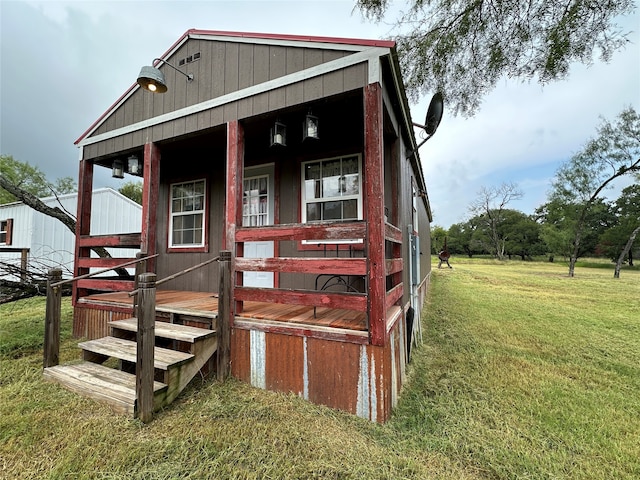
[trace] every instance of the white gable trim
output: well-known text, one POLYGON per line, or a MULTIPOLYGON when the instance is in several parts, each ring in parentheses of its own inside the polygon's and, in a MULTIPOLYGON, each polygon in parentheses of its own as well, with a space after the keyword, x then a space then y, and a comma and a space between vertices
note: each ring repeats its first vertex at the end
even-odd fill
POLYGON ((381 82, 380 57, 390 53, 389 48, 371 47, 359 52, 307 69, 297 72, 212 99, 130 125, 91 137, 87 137, 77 144, 81 147, 130 133, 217 107, 255 95, 322 75, 364 62, 368 62, 368 83, 381 82))

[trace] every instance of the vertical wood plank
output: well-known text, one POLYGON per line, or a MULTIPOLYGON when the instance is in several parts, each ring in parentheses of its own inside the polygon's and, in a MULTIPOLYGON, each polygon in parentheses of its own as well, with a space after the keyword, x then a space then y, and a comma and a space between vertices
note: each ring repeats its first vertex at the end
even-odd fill
POLYGON ((232 313, 233 290, 232 286, 231 265, 232 255, 230 251, 221 251, 219 263, 220 281, 220 289, 218 303, 217 336, 218 337, 217 354, 217 379, 222 382, 228 378, 230 371, 230 317, 232 313))
MULTIPOLYGON (((235 272, 234 257, 243 255, 243 245, 236 245, 235 238, 236 226, 242 224, 243 171, 244 167, 244 130, 242 126, 236 119, 228 123, 227 132, 227 172, 225 223, 226 235, 223 239, 223 249, 229 250, 232 256, 231 265, 231 273, 233 285, 242 285, 242 272, 235 272)), ((234 310, 239 313, 242 311, 242 302, 237 303, 234 310)))
MULTIPOLYGON (((157 145, 148 141, 144 147, 143 188, 143 194, 141 244, 141 250, 152 256, 156 252, 157 230, 158 221, 157 219, 160 176, 160 151, 157 145)), ((147 266, 150 271, 156 271, 156 258, 149 260, 147 266)))
MULTIPOLYGON (((91 212, 93 177, 94 164, 89 161, 84 159, 80 161, 78 181, 78 198, 76 228, 76 240, 81 236, 90 234, 91 212)), ((79 247, 76 241, 75 254, 74 277, 89 273, 89 268, 79 268, 79 257, 90 257, 90 249, 85 247, 79 247)), ((86 294, 85 290, 77 288, 77 284, 74 281, 72 292, 72 304, 75 306, 78 299, 86 294)))
POLYGON ((137 409, 138 418, 145 424, 152 420, 154 399, 154 355, 155 331, 156 274, 151 273, 145 273, 140 276, 139 281, 140 288, 139 295, 137 342, 136 377, 137 409))
POLYGON ((61 287, 51 287, 52 284, 58 282, 62 279, 62 269, 57 267, 49 270, 47 280, 46 314, 45 321, 43 365, 46 368, 58 365, 59 361, 60 331, 61 311, 61 287))
POLYGON ((386 290, 384 236, 384 190, 383 163, 383 113, 382 90, 379 82, 364 87, 364 171, 365 185, 364 190, 365 196, 364 200, 365 218, 367 222, 368 230, 367 246, 368 252, 368 313, 370 342, 374 345, 384 345, 386 332, 385 323, 385 304, 386 290))

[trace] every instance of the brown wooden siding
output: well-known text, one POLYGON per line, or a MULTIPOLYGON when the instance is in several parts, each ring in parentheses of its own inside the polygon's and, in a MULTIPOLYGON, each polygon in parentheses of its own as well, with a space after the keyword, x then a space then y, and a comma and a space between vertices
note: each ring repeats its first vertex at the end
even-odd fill
MULTIPOLYGON (((103 122, 91 136, 95 136, 154 117, 190 106, 343 57, 351 52, 305 48, 258 45, 191 39, 167 60, 173 65, 177 65, 179 59, 200 51, 201 59, 178 68, 194 75, 194 81, 188 84, 184 77, 169 67, 160 65, 170 87, 167 93, 156 96, 139 88, 103 122)), ((367 66, 363 63, 259 94, 158 125, 150 128, 151 141, 157 142, 237 120, 296 105, 363 87, 367 82, 367 66)), ((138 131, 86 146, 84 150, 84 158, 90 159, 142 146, 146 139, 146 132, 138 131)))

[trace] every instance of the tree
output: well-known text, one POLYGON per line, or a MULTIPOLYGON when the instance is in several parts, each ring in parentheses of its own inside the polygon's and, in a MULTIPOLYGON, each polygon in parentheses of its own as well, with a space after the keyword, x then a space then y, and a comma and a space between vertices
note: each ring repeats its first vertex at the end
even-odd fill
POLYGON ((141 182, 136 182, 130 181, 123 184, 118 190, 118 192, 137 203, 141 205, 142 203, 142 199, 143 187, 141 182))
MULTIPOLYGON (((604 61, 608 61, 614 52, 622 48, 629 42, 627 33, 623 32, 615 22, 618 16, 630 14, 636 9, 634 0, 621 0, 602 2, 571 0, 560 2, 553 0, 410 0, 407 8, 392 22, 399 60, 410 98, 414 100, 426 92, 442 92, 448 104, 452 106, 455 113, 472 114, 479 107, 482 96, 492 90, 501 78, 536 79, 542 84, 566 78, 572 61, 590 65, 596 53, 604 61)), ((366 18, 382 22, 391 0, 356 0, 356 4, 366 18)))
POLYGON ((575 264, 579 254, 588 214, 595 202, 604 190, 609 187, 614 180, 625 175, 633 174, 640 171, 640 115, 630 106, 622 111, 613 124, 603 119, 596 137, 588 141, 582 149, 560 167, 552 184, 551 200, 566 204, 574 205, 578 211, 573 231, 573 246, 569 266, 569 276, 574 277, 575 264))
POLYGON ((504 183, 498 187, 482 187, 478 193, 477 198, 469 205, 469 211, 474 215, 478 217, 478 223, 485 227, 484 233, 488 236, 490 244, 489 250, 500 260, 504 258, 505 239, 502 235, 499 228, 504 219, 504 212, 507 205, 514 200, 520 199, 523 195, 522 191, 513 183, 504 183))
POLYGON ((623 189, 620 196, 615 202, 614 210, 618 220, 617 225, 603 233, 600 238, 600 242, 603 248, 616 264, 614 278, 619 278, 621 267, 626 257, 630 266, 633 266, 633 255, 632 246, 640 230, 640 184, 634 184, 623 189))
POLYGON ((530 259, 533 255, 545 254, 545 246, 540 236, 541 226, 531 217, 517 210, 507 209, 504 213, 504 220, 500 228, 500 233, 505 243, 505 251, 509 258, 513 255, 519 256, 523 260, 530 259))
POLYGON ((431 230, 431 242, 433 253, 436 254, 441 251, 446 239, 448 234, 447 230, 440 226, 434 225, 431 230))
MULTIPOLYGON (((39 168, 31 165, 27 162, 21 162, 8 155, 0 155, 0 175, 4 177, 7 183, 13 185, 21 190, 39 198, 54 195, 72 193, 76 191, 76 185, 74 180, 70 177, 64 177, 57 179, 54 184, 49 183, 39 168)), ((18 198, 6 189, 0 189, 0 205, 13 202, 18 201, 18 198)))

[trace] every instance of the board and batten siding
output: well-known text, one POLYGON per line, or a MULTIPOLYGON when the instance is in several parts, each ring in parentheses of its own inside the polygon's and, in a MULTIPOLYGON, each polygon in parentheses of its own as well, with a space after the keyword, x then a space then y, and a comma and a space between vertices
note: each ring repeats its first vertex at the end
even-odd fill
POLYGON ((147 141, 156 142, 208 129, 232 121, 251 117, 361 88, 367 84, 367 62, 363 62, 333 71, 279 86, 260 89, 260 85, 343 57, 353 52, 286 46, 262 45, 190 39, 167 60, 175 66, 181 59, 199 52, 201 58, 178 68, 187 73, 194 73, 194 81, 188 84, 185 77, 169 67, 159 65, 171 88, 163 95, 153 95, 138 87, 118 108, 117 107, 89 137, 94 137, 156 117, 198 105, 213 99, 221 98, 220 102, 212 107, 158 124, 84 146, 83 158, 91 159, 139 147, 147 141))

